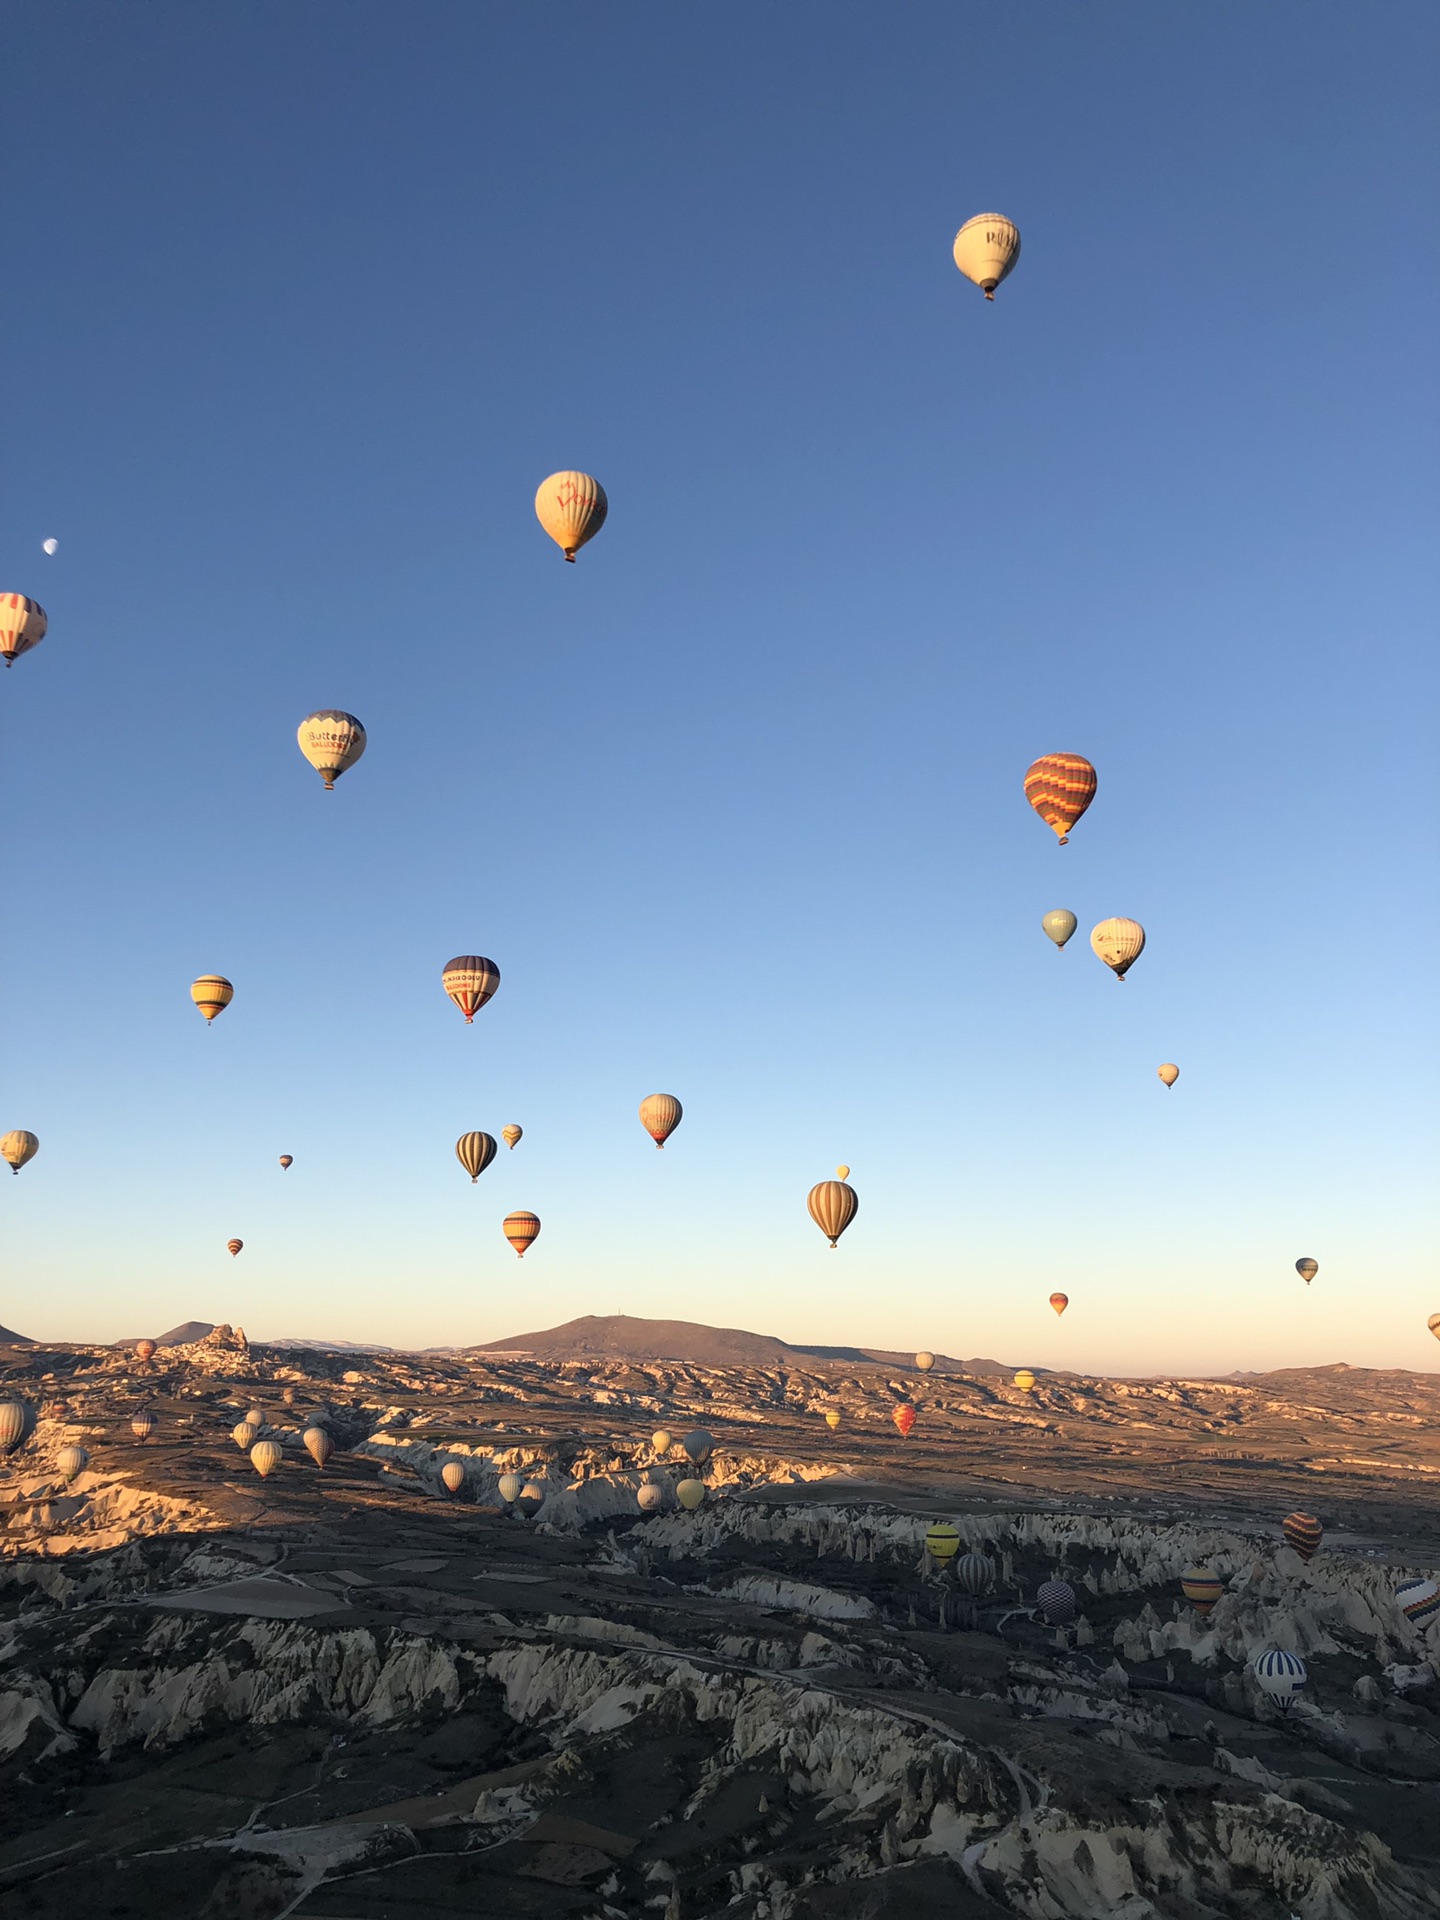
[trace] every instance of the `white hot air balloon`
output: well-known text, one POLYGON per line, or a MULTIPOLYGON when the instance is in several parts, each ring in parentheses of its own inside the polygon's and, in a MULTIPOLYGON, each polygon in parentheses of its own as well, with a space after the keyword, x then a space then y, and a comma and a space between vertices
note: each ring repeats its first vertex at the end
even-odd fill
POLYGON ((535 510, 542 528, 560 546, 566 561, 573 563, 578 550, 598 533, 608 515, 608 502, 604 489, 596 479, 578 471, 564 470, 551 475, 541 483, 536 495, 535 510))
POLYGON ((1100 923, 1094 928, 1090 937, 1092 949, 1122 983, 1127 972, 1144 950, 1146 943, 1145 930, 1137 921, 1122 917, 1113 917, 1100 923))
POLYGON ((304 718, 296 732, 301 753, 322 777, 326 791, 333 790, 336 779, 356 763, 366 750, 367 740, 365 728, 355 716, 341 710, 319 710, 304 718))
POLYGON ((956 235, 952 248, 955 264, 962 274, 983 290, 986 300, 993 300, 996 287, 1009 275, 1020 255, 1021 241, 1018 229, 1008 218, 997 213, 982 213, 967 220, 956 235))

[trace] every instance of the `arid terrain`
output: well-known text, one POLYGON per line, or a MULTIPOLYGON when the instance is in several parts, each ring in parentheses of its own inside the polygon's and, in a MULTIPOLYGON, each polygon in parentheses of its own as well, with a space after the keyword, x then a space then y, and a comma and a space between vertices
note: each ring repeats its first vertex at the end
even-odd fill
POLYGON ((1106 1380, 1044 1373, 1026 1394, 1000 1362, 940 1359, 935 1369, 681 1324, 597 1319, 467 1352, 421 1354, 252 1345, 226 1327, 140 1360, 128 1347, 0 1346, 0 1394, 35 1408, 37 1428, 0 1471, 4 1672, 0 1680, 0 1890, 7 1915, 404 1920, 450 1915, 869 1920, 973 1915, 1378 1920, 1440 1915, 1440 1631, 1405 1621, 1394 1587, 1440 1568, 1440 1378, 1335 1367, 1213 1380, 1106 1380), (925 1529, 942 1517, 994 1561, 995 1588, 976 1600, 926 1558, 925 1529), (1303 1655, 1309 1685, 1285 1714, 1259 1690, 1247 1662, 1269 1645, 1303 1655), (702 1426, 715 1440, 698 1512, 677 1505, 681 1437, 702 1426), (283 1458, 262 1480, 230 1432, 252 1407, 283 1458), (1052 1576, 1074 1585, 1080 1618, 1068 1632, 1042 1622, 1035 1593, 1052 1576), (1181 1597, 1180 1571, 1198 1559, 1227 1583, 1208 1619, 1181 1597), (1324 1545, 1307 1565, 1282 1540, 1280 1520, 1299 1507, 1324 1522, 1324 1545), (318 1421, 337 1446, 322 1472, 300 1439, 318 1421), (56 1461, 78 1443, 90 1462, 68 1485, 56 1461), (891 1415, 908 1398, 918 1419, 902 1440, 891 1415), (507 1507, 498 1483, 513 1470, 527 1491, 507 1507), (156 1416, 143 1444, 130 1428, 142 1408, 156 1416), (466 1471, 457 1495, 441 1482, 447 1462, 466 1471))

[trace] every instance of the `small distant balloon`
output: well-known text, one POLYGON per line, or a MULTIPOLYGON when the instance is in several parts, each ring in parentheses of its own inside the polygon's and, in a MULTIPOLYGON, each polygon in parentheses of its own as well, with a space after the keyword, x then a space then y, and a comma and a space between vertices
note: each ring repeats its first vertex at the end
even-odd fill
POLYGON ((524 1483, 518 1475, 508 1472, 498 1477, 497 1490, 500 1498, 507 1506, 512 1505, 519 1497, 524 1483))
POLYGON ((88 1451, 81 1445, 69 1445, 59 1451, 56 1462, 57 1468, 67 1482, 72 1481, 87 1468, 89 1460, 88 1451))
POLYGON ((465 1466, 457 1461, 447 1461, 441 1471, 441 1479, 448 1492, 454 1495, 459 1493, 465 1484, 466 1476, 465 1466))
POLYGON ((279 1156, 279 1164, 282 1170, 288 1170, 293 1163, 293 1156, 287 1153, 279 1156))
POLYGON ((547 1496, 547 1490, 543 1482, 528 1479, 522 1486, 515 1503, 527 1517, 533 1516, 541 1508, 547 1496))
POLYGON ((642 1512, 651 1513, 659 1511, 664 1506, 665 1490, 661 1485, 653 1481, 644 1481, 637 1489, 637 1504, 642 1512))
POLYGON ((1068 1297, 1064 1292, 1052 1292, 1049 1298, 1049 1304, 1058 1316, 1064 1313, 1069 1304, 1068 1297))
POLYGON ((1181 1574, 1181 1585, 1184 1596, 1202 1618, 1206 1617, 1224 1593, 1224 1582, 1211 1566, 1192 1565, 1186 1568, 1181 1574))
POLYGON ((1315 1259, 1308 1257, 1303 1257, 1295 1262, 1296 1271, 1308 1286, 1318 1272, 1318 1263, 1315 1259))
POLYGON ((0 1140, 0 1155, 16 1175, 38 1153, 39 1138, 27 1130, 21 1129, 7 1133, 0 1140))
POLYGON ((1395 1590, 1395 1601, 1404 1618, 1416 1627, 1423 1627, 1440 1612, 1440 1585, 1430 1578, 1419 1578, 1399 1584, 1395 1590))
POLYGON ((832 1431, 840 1427, 842 1416, 839 1410, 833 1409, 827 1409, 824 1414, 824 1418, 827 1425, 832 1431))
POLYGON ((46 555, 53 556, 58 550, 59 543, 57 538, 53 537, 48 537, 42 543, 42 550, 46 555))
POLYGON ((1113 917, 1098 924, 1092 931, 1090 938, 1092 949, 1122 983, 1128 971, 1144 950, 1146 937, 1143 927, 1133 919, 1113 917))
POLYGON ((1041 924, 1046 935, 1057 947, 1063 949, 1076 930, 1078 923, 1076 915, 1068 909, 1056 909, 1046 914, 1043 918, 1041 924))
POLYGON ((462 955, 449 960, 442 971, 442 989, 462 1013, 466 1024, 472 1024, 474 1014, 492 998, 500 983, 500 972, 495 962, 481 955, 462 955))
POLYGON ((267 1477, 283 1460, 283 1449, 279 1442, 272 1439, 260 1439, 252 1446, 249 1457, 254 1468, 262 1478, 267 1477))
POLYGON ((18 1398, 12 1398, 0 1402, 0 1454, 9 1455, 18 1449, 28 1438, 36 1423, 36 1412, 29 1402, 18 1398))
POLYGON ((539 1217, 532 1212, 519 1210, 506 1216, 502 1230, 506 1238, 521 1258, 539 1235, 541 1224, 539 1217))
POLYGON ((326 1429, 317 1424, 306 1429, 302 1436, 302 1443, 318 1467, 323 1470, 335 1449, 335 1442, 326 1429))
POLYGON ((1164 1063, 1157 1068, 1158 1076, 1167 1088, 1173 1087, 1179 1076, 1179 1067, 1173 1063, 1164 1063))
POLYGON ((895 1408, 891 1418, 903 1438, 908 1438, 915 1425, 917 1416, 915 1407, 910 1402, 903 1402, 895 1408))
POLYGON ((1067 844, 1070 832, 1092 802, 1099 785, 1095 767, 1084 756, 1068 753, 1055 753, 1042 756, 1030 765, 1024 777, 1024 792, 1031 806, 1057 835, 1061 846, 1067 844))
POLYGON ((985 1553, 970 1551, 961 1556, 957 1562, 955 1571, 957 1583, 963 1591, 974 1597, 979 1597, 989 1592, 994 1585, 995 1577, 994 1563, 985 1553))
POLYGON ((662 1456, 668 1452, 673 1442, 673 1437, 668 1430, 661 1429, 655 1431, 652 1435, 651 1444, 655 1453, 662 1456))
POLYGON ((456 1153, 461 1165, 470 1176, 473 1184, 477 1182, 480 1174, 488 1167, 498 1151, 495 1139, 486 1132, 472 1131, 461 1136, 456 1144, 456 1153))
POLYGON ((1287 1516, 1282 1524, 1282 1530, 1286 1541, 1303 1562, 1308 1563, 1319 1549, 1323 1536, 1323 1525, 1316 1516, 1302 1511, 1296 1511, 1287 1516))
POLYGON ((689 1478, 679 1482, 675 1490, 677 1499, 685 1511, 695 1512, 704 1502, 706 1495, 706 1488, 703 1482, 697 1479, 689 1478))
POLYGON ((190 994, 193 1002, 209 1025, 230 1003, 235 995, 232 983, 221 975, 207 975, 198 977, 191 985, 190 994))
POLYGON ((1036 1601, 1047 1624, 1056 1627, 1067 1627, 1073 1623, 1077 1614, 1077 1601, 1074 1589, 1068 1582, 1053 1579, 1042 1582, 1037 1590, 1036 1601))
POLYGON ((842 1164, 835 1169, 836 1178, 842 1181, 848 1180, 851 1170, 848 1165, 842 1164))
POLYGON ((38 603, 21 594, 0 592, 0 655, 8 669, 21 656, 41 643, 48 629, 47 615, 38 603))
POLYGON ((639 1117, 642 1125, 655 1142, 658 1149, 663 1149, 667 1139, 679 1124, 684 1114, 680 1101, 671 1094, 652 1094, 640 1102, 639 1117))
POLYGON ((928 1528, 925 1537, 925 1547, 933 1562, 942 1567, 949 1564, 958 1554, 961 1544, 960 1534, 952 1524, 945 1522, 936 1522, 928 1528))
POLYGON ((1036 1384, 1036 1377, 1033 1372, 1027 1369, 1021 1369, 1013 1377, 1013 1385, 1022 1392, 1027 1394, 1033 1390, 1036 1384))
POLYGON ((147 1362, 152 1359, 156 1351, 156 1341, 146 1338, 137 1342, 135 1348, 136 1357, 143 1362, 147 1362))
POLYGON ((259 1425, 253 1425, 246 1419, 238 1423, 231 1431, 231 1439, 242 1452, 248 1453, 259 1437, 260 1431, 259 1425))
POLYGON ((131 1419, 131 1429, 137 1438, 143 1443, 154 1429, 156 1422, 156 1416, 148 1410, 142 1410, 131 1419))
POLYGON ((812 1218, 829 1240, 832 1250, 836 1248, 840 1237, 854 1218, 858 1210, 858 1195, 843 1179, 819 1182, 810 1192, 807 1199, 807 1206, 812 1218))
POLYGON ((993 301, 996 288, 1011 272, 1020 255, 1021 241, 1018 228, 1005 216, 991 212, 973 216, 962 225, 953 241, 952 254, 956 266, 963 275, 982 290, 987 301, 993 301))
POLYGON ((1304 1660, 1287 1650, 1267 1649, 1256 1654, 1252 1659, 1251 1668, 1261 1689, 1274 1700, 1282 1712, 1288 1711, 1294 1697, 1306 1684, 1308 1675, 1304 1660))
POLYGON ((573 563, 579 549, 599 532, 608 515, 608 500, 602 485, 591 476, 574 470, 562 470, 547 477, 538 488, 535 500, 535 510, 542 528, 560 547, 566 561, 573 563))
POLYGON ((228 1252, 233 1256, 238 1256, 238 1254, 243 1248, 244 1242, 237 1238, 233 1238, 226 1242, 228 1252))
POLYGON ((1429 1316, 1427 1320, 1427 1328, 1436 1338, 1440 1340, 1440 1313, 1436 1313, 1429 1316))
POLYGON ((326 791, 332 791, 336 780, 363 756, 367 743, 366 730, 357 717, 342 710, 319 710, 304 718, 297 731, 297 740, 303 756, 322 777, 326 791))
POLYGON ((681 1443, 683 1450, 693 1465, 702 1466, 710 1459, 714 1449, 714 1438, 708 1431, 703 1429, 696 1429, 685 1436, 681 1443))
POLYGON ((935 1357, 933 1353, 925 1350, 916 1353, 914 1358, 915 1367, 922 1372, 927 1372, 933 1369, 935 1364, 935 1357))
POLYGON ((511 1151, 523 1137, 523 1128, 516 1124, 512 1123, 502 1128, 502 1137, 511 1151))

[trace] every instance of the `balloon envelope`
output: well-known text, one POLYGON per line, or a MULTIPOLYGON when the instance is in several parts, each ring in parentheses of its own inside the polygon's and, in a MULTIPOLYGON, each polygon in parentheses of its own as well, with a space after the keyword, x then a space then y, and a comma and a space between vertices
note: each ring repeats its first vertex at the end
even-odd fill
POLYGON ((1046 914, 1041 921, 1042 929, 1050 940, 1059 948, 1063 948, 1075 932, 1078 924, 1076 915, 1067 909, 1056 909, 1046 914))
POLYGON ((247 1454, 260 1435, 260 1425, 250 1423, 247 1419, 237 1424, 231 1431, 231 1437, 238 1448, 247 1454))
POLYGON ((1395 1600, 1403 1616, 1414 1626, 1423 1627, 1440 1612, 1440 1585, 1432 1579, 1420 1578, 1399 1584, 1395 1591, 1395 1600))
POLYGON ((1145 948, 1146 936, 1143 927, 1136 921, 1121 917, 1113 917, 1098 924, 1092 931, 1090 938, 1092 949, 1121 981, 1145 948))
POLYGON ((664 1505, 665 1494, 663 1486, 651 1481, 645 1481, 637 1488, 637 1504, 642 1512, 651 1513, 659 1511, 664 1505))
POLYGON ((57 538, 49 537, 42 542, 42 551, 51 557, 57 552, 59 543, 57 538))
POLYGON ((932 1370, 935 1364, 935 1355, 925 1349, 915 1354, 915 1365, 918 1370, 925 1372, 932 1370))
POLYGON ((518 1499, 524 1483, 518 1475, 508 1472, 500 1476, 497 1485, 497 1490, 502 1501, 508 1505, 512 1504, 518 1499))
POLYGON ((696 1429, 685 1436, 682 1442, 682 1449, 693 1465, 703 1466, 712 1455, 715 1443, 712 1435, 705 1429, 696 1429))
POLYGON ((512 1123, 502 1129, 502 1137, 511 1151, 515 1146, 523 1136, 523 1129, 518 1125, 512 1123))
POLYGON ((664 1455, 669 1449, 673 1442, 673 1438, 668 1430, 660 1429, 653 1433, 651 1443, 653 1450, 659 1455, 664 1455))
POLYGON ((1164 1063, 1157 1070, 1158 1076, 1167 1088, 1173 1087, 1179 1076, 1179 1067, 1173 1063, 1164 1063))
POLYGON ((8 669, 19 657, 41 643, 48 629, 47 616, 39 604, 26 596, 14 593, 0 594, 0 655, 8 669))
POLYGON ((260 1439, 250 1449, 250 1460, 258 1474, 264 1478, 280 1464, 283 1458, 283 1449, 279 1443, 272 1439, 260 1439))
POLYGON ((1082 756, 1068 753, 1055 753, 1042 756, 1030 765, 1024 778, 1025 795, 1032 807, 1058 836, 1061 845, 1067 844, 1070 832, 1092 802, 1098 787, 1098 778, 1094 766, 1082 756))
POLYGON ((464 1170, 470 1174, 473 1184, 494 1158, 498 1150, 496 1140, 486 1132, 472 1131, 461 1136, 456 1144, 456 1154, 464 1170))
POLYGON ((1312 1258, 1303 1257, 1295 1262, 1296 1270, 1308 1286, 1318 1272, 1318 1262, 1312 1258))
POLYGON ((1006 216, 991 212, 973 216, 962 225, 955 237, 952 248, 954 263, 964 276, 982 289, 987 300, 993 300, 996 287, 1009 275, 1020 255, 1021 245, 1019 230, 1006 216))
POLYGON ((305 758, 322 776, 326 791, 333 790, 335 780, 358 761, 365 751, 367 742, 366 731, 357 717, 342 710, 319 710, 304 718, 297 731, 298 744, 305 758))
POLYGON ((1068 1582, 1052 1579, 1042 1583, 1036 1592, 1037 1603, 1047 1624, 1058 1627, 1070 1626, 1076 1618, 1077 1606, 1075 1591, 1068 1582))
POLYGON ((1069 1303, 1067 1294, 1060 1292, 1053 1292, 1049 1297, 1049 1303, 1057 1315, 1063 1315, 1069 1303))
POLYGON ((154 1340, 146 1338, 141 1340, 136 1343, 135 1351, 137 1358, 143 1362, 148 1362, 154 1355, 156 1351, 156 1344, 154 1340))
POLYGON ((59 1451, 56 1462, 58 1470, 67 1482, 72 1481, 87 1467, 89 1459, 87 1450, 81 1445, 69 1445, 59 1451))
POLYGON ((811 1189, 806 1203, 812 1218, 828 1238, 832 1249, 836 1247, 840 1236, 852 1221, 858 1210, 858 1197, 853 1188, 842 1180, 827 1180, 819 1183, 811 1189))
POLYGON ((131 1420, 131 1429, 138 1439, 144 1441, 154 1429, 156 1422, 154 1414, 146 1409, 138 1413, 131 1420))
POLYGON ((0 1155, 10 1167, 14 1175, 37 1154, 39 1144, 38 1137, 28 1130, 19 1129, 6 1133, 0 1140, 0 1155))
POLYGON ((191 985, 190 992, 192 1000, 208 1024, 214 1020, 234 998, 233 984, 225 977, 212 974, 198 977, 191 985))
POLYGON ((1261 1689, 1276 1702, 1283 1712, 1287 1710, 1294 1696, 1305 1686, 1308 1676, 1304 1661, 1297 1655, 1286 1650, 1268 1649, 1255 1654, 1251 1663, 1252 1670, 1261 1689))
POLYGON ((842 1163, 835 1168, 835 1177, 842 1181, 848 1180, 851 1170, 849 1166, 842 1163))
POLYGON ((931 1525, 925 1534, 925 1546, 932 1560, 941 1566, 946 1565, 958 1555, 961 1543, 960 1535, 951 1523, 938 1522, 931 1525))
POLYGON ((442 972, 442 985, 446 994, 463 1014, 467 1025, 472 1023, 474 1014, 492 998, 500 983, 500 973, 497 965, 488 958, 478 955, 461 955, 447 962, 442 972))
POLYGON ((1224 1582, 1212 1567, 1193 1565, 1184 1570, 1181 1576, 1181 1585, 1184 1596, 1202 1617, 1206 1617, 1224 1593, 1224 1582))
POLYGON ((34 1409, 28 1402, 18 1398, 11 1398, 0 1402, 0 1453, 8 1455, 19 1448, 34 1429, 36 1418, 34 1409))
POLYGON ((678 1483, 675 1491, 677 1499, 682 1507, 687 1511, 695 1511, 704 1501, 706 1494, 705 1484, 697 1479, 685 1479, 678 1483))
POLYGON ((965 1592, 977 1597, 990 1591, 994 1584, 995 1574, 994 1562, 984 1553, 970 1551, 961 1556, 956 1564, 956 1582, 965 1592))
POLYGON ((1440 1340, 1440 1312, 1427 1317, 1427 1328, 1436 1338, 1440 1340))
POLYGON ((684 1113, 680 1101, 671 1094, 652 1094, 640 1102, 639 1115, 641 1123, 654 1140, 658 1148, 663 1149, 665 1142, 681 1121, 684 1113))
POLYGON ((535 500, 536 515, 544 531, 560 546, 566 560, 573 563, 577 551, 598 533, 608 515, 608 498, 597 479, 575 470, 563 470, 548 476, 538 488, 535 500))
POLYGON ((282 1170, 287 1170, 293 1163, 293 1156, 287 1153, 279 1156, 279 1164, 282 1170))
POLYGON ((824 1417, 827 1426, 833 1430, 838 1428, 841 1423, 841 1413, 834 1409, 830 1409, 825 1412, 824 1417))
POLYGON ((239 1252, 243 1249, 244 1242, 237 1238, 233 1238, 226 1242, 227 1249, 232 1256, 237 1256, 239 1252))
POLYGON ((442 1467, 441 1476, 443 1484, 451 1494, 458 1494, 465 1484, 466 1474, 464 1466, 459 1461, 449 1461, 442 1467))
POLYGON ((1013 1377, 1013 1385, 1023 1392, 1027 1393, 1033 1390, 1036 1384, 1036 1376, 1029 1369, 1021 1369, 1013 1377))
POLYGON ((908 1437, 915 1425, 917 1416, 915 1407, 911 1403, 905 1402, 896 1407, 892 1415, 893 1420, 902 1437, 908 1437))
POLYGON ((532 1515, 539 1510, 545 1501, 547 1490, 543 1482, 532 1480, 525 1481, 515 1502, 525 1514, 532 1515))
POLYGON ((521 1258, 537 1237, 541 1229, 541 1221, 533 1212, 518 1210, 506 1216, 502 1229, 506 1238, 521 1258))
POLYGON ((1287 1542, 1303 1562, 1308 1563, 1319 1548, 1323 1535, 1323 1524, 1313 1515, 1300 1511, 1296 1511, 1287 1516, 1282 1525, 1282 1531, 1287 1542))
POLYGON ((325 1428, 315 1425, 306 1429, 302 1437, 302 1442, 319 1469, 323 1469, 335 1450, 334 1440, 325 1428))

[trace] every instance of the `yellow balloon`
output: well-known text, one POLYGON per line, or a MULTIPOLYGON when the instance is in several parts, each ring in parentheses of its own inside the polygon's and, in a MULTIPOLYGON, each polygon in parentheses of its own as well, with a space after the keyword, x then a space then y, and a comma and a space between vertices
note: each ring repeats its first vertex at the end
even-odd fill
POLYGON ((848 1180, 851 1170, 848 1165, 842 1164, 836 1167, 836 1178, 842 1181, 848 1180))
POLYGON ((1146 937, 1143 927, 1137 921, 1121 917, 1113 917, 1100 923, 1094 928, 1090 937, 1092 949, 1122 982, 1129 969, 1144 950, 1146 937))
POLYGON ((955 237, 952 251, 956 267, 983 291, 987 300, 993 300, 996 287, 1009 275, 1020 255, 1021 243, 1018 228, 1006 217, 997 213, 982 213, 966 221, 955 237))
POLYGON ((825 1411, 824 1418, 827 1426, 833 1430, 838 1428, 841 1423, 841 1413, 833 1408, 825 1411))
POLYGON ((1158 1076, 1167 1088, 1173 1087, 1179 1076, 1179 1067, 1172 1063, 1164 1063, 1157 1070, 1158 1076))
POLYGON ((365 753, 367 742, 366 730, 355 716, 341 710, 318 710, 302 721, 297 731, 298 744, 303 755, 322 777, 326 791, 333 790, 335 780, 365 753))
POLYGON ((654 1452, 658 1455, 663 1455, 668 1452, 673 1442, 673 1438, 668 1430, 660 1429, 653 1433, 651 1442, 654 1452))
POLYGON ((1014 1374, 1013 1385, 1025 1394, 1032 1391, 1036 1384, 1036 1376, 1029 1369, 1023 1369, 1014 1374))
POLYGON ((47 632, 47 616, 38 603, 19 593, 2 593, 0 597, 0 656, 8 669, 14 660, 40 643, 47 632))
POLYGON ((640 1102, 639 1117, 642 1125, 655 1141, 657 1148, 663 1149, 667 1139, 683 1118, 683 1110, 680 1101, 671 1094, 652 1094, 640 1102))
POLYGON ((223 976, 207 975, 196 978, 190 989, 192 1001, 209 1024, 229 1005, 234 995, 233 985, 223 976))
POLYGON ((604 490, 597 479, 577 471, 565 470, 551 475, 541 483, 535 498, 535 510, 543 530, 560 546, 566 561, 573 563, 578 550, 599 532, 608 514, 608 501, 604 490))
POLYGON ((32 1159, 38 1150, 39 1142, 37 1136, 27 1130, 19 1129, 7 1133, 0 1140, 0 1157, 10 1166, 12 1173, 18 1175, 22 1167, 32 1159))
POLYGON ((935 1364, 935 1357, 933 1353, 922 1350, 915 1355, 915 1365, 918 1370, 925 1372, 932 1370, 935 1364))
POLYGON ((696 1479, 685 1479, 676 1486, 676 1497, 682 1507, 692 1512, 698 1509, 706 1497, 706 1489, 704 1483, 696 1479))

